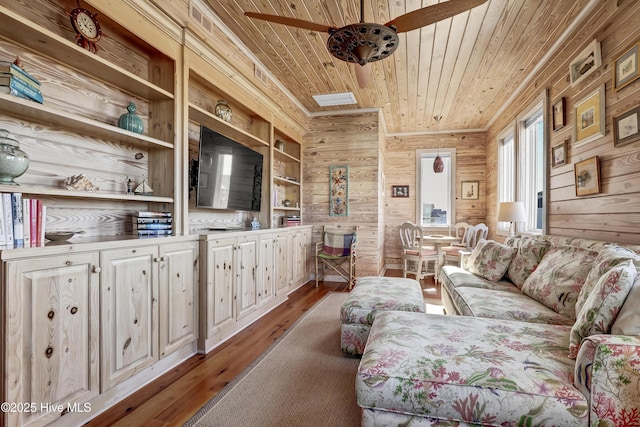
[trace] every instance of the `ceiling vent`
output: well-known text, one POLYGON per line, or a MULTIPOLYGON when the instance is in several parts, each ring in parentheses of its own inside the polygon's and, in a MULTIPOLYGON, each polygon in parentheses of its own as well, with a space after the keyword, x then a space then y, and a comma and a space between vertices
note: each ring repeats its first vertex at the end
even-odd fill
POLYGON ((255 63, 254 66, 254 76, 261 82, 266 85, 267 83, 267 76, 260 67, 258 67, 255 63))
POLYGON ((352 92, 347 92, 343 93, 338 93, 322 95, 313 95, 314 100, 322 107, 355 104, 357 104, 356 98, 352 92))

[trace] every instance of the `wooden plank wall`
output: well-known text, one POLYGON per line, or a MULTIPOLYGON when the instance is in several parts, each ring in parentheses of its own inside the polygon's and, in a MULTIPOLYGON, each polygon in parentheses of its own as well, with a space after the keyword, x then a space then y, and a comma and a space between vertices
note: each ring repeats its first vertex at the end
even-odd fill
MULTIPOLYGON (((567 164, 554 168, 549 167, 548 233, 553 234, 606 240, 624 243, 640 243, 640 141, 614 148, 613 118, 640 105, 640 79, 618 91, 613 88, 613 62, 623 54, 630 46, 640 40, 640 1, 625 1, 618 8, 615 1, 603 1, 584 24, 564 43, 562 48, 547 65, 494 123, 488 131, 487 162, 488 187, 492 190, 487 194, 487 218, 495 226, 497 209, 497 137, 535 97, 548 87, 550 106, 565 96, 566 100, 566 125, 558 131, 550 130, 549 155, 551 147, 565 140, 569 140, 567 164), (605 84, 606 136, 576 148, 573 135, 575 122, 572 115, 575 104, 605 84), (569 64, 595 37, 601 44, 603 66, 576 85, 571 86, 569 79, 569 64), (574 163, 593 157, 599 156, 601 167, 601 194, 577 197, 575 191, 574 163)), ((491 232, 490 237, 497 238, 491 232)))
POLYGON ((340 224, 345 227, 359 225, 357 260, 357 276, 374 275, 380 274, 383 263, 380 249, 383 230, 380 226, 379 193, 380 159, 381 155, 378 112, 323 116, 314 118, 311 123, 310 130, 303 139, 303 220, 305 225, 313 225, 313 242, 321 241, 321 233, 323 225, 334 226, 340 224), (329 166, 349 165, 349 215, 345 217, 329 216, 329 166))
POLYGON ((399 268, 401 264, 400 254, 401 250, 398 228, 405 221, 416 222, 416 150, 432 148, 456 148, 456 222, 464 221, 473 224, 485 222, 487 184, 485 151, 486 137, 484 132, 474 133, 449 133, 388 137, 386 143, 386 155, 384 172, 386 176, 386 206, 385 211, 386 263, 388 268, 399 268), (479 181, 479 200, 461 200, 461 181, 479 181), (410 185, 409 198, 390 198, 392 185, 410 185))

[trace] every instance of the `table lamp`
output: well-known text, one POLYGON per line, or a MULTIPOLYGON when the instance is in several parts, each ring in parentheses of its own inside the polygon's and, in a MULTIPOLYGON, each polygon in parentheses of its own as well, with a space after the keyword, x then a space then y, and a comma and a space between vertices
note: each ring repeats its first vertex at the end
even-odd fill
POLYGON ((522 222, 526 222, 527 219, 523 202, 503 202, 499 204, 498 215, 497 221, 502 222, 510 222, 509 235, 510 237, 515 234, 515 230, 514 223, 522 222))

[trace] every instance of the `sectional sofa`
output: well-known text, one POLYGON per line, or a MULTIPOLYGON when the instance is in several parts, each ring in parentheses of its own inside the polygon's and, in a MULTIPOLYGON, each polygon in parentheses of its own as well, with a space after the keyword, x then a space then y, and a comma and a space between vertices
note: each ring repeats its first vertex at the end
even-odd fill
POLYGON ((380 313, 372 326, 356 378, 356 392, 364 426, 410 425, 415 426, 640 426, 640 246, 622 246, 599 241, 553 236, 519 236, 502 243, 483 241, 466 260, 464 267, 446 266, 440 272, 446 316, 394 311, 380 313))

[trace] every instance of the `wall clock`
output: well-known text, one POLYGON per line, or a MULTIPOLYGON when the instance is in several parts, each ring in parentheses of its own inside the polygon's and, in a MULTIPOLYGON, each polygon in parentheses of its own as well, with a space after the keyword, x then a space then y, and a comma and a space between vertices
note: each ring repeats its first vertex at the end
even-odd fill
POLYGON ((101 39, 102 33, 100 24, 97 18, 97 13, 94 14, 84 8, 80 7, 78 1, 78 7, 69 12, 67 12, 70 17, 71 23, 76 35, 77 44, 82 47, 94 53, 97 53, 98 49, 96 42, 101 39))

